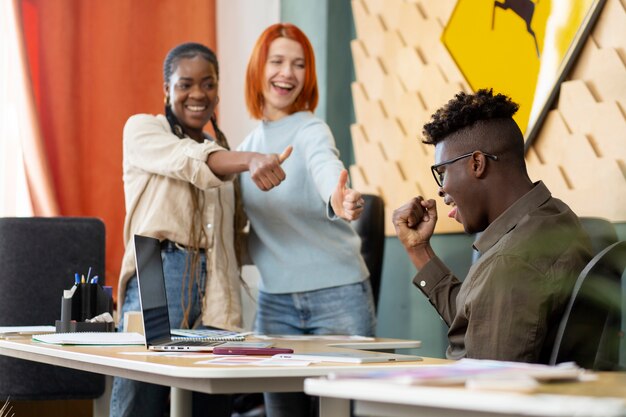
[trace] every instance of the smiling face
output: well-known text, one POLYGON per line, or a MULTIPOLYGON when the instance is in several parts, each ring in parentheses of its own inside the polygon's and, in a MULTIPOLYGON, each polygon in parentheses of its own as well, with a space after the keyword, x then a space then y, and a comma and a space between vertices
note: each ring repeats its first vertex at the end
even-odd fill
POLYGON ((200 55, 191 58, 181 58, 178 62, 175 70, 170 78, 164 85, 165 94, 168 98, 173 112, 187 134, 198 141, 204 140, 203 128, 210 120, 218 100, 218 77, 214 65, 200 55))
POLYGON ((290 114, 292 106, 302 91, 305 77, 305 60, 302 46, 296 41, 282 37, 278 37, 270 45, 264 71, 263 99, 264 97, 263 114, 264 118, 271 121, 279 119, 290 114))
MULTIPOLYGON (((487 203, 480 191, 479 181, 473 173, 474 157, 472 156, 439 167, 438 171, 443 177, 443 182, 438 194, 444 199, 444 203, 452 208, 447 215, 463 225, 464 229, 467 233, 476 233, 485 229, 488 225, 488 217, 485 207, 487 203)), ((471 149, 460 149, 459 146, 449 145, 445 140, 438 143, 435 147, 435 163, 439 163, 453 159, 472 151, 471 149)))

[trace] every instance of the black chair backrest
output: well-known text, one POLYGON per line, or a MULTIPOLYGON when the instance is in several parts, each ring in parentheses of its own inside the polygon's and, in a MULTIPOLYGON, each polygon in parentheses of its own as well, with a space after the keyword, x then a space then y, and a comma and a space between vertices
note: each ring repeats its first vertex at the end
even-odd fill
POLYGON ((577 278, 573 292, 559 327, 551 357, 550 364, 572 361, 587 369, 602 370, 615 370, 619 368, 619 357, 620 345, 623 341, 623 334, 621 330, 622 298, 621 280, 626 266, 626 241, 619 241, 605 248, 590 261, 577 278))
MULTIPOLYGON (((97 274, 101 284, 105 279, 105 227, 101 220, 92 218, 55 217, 51 218, 0 218, 0 326, 54 325, 56 320, 60 318, 62 292, 73 285, 75 272, 87 274, 88 268, 92 266, 92 275, 97 274)), ((0 399, 31 400, 98 398, 104 392, 104 377, 100 375, 67 369, 0 356, 0 399)))
POLYGON ((589 236, 592 248, 593 256, 605 248, 618 241, 617 233, 614 224, 607 219, 595 217, 580 217, 581 225, 589 236))
POLYGON ((385 212, 384 201, 380 196, 371 194, 365 194, 362 196, 365 202, 363 213, 359 219, 352 224, 354 228, 362 240, 361 253, 370 272, 370 277, 375 305, 377 306, 380 292, 382 269, 384 253, 385 237, 385 225, 384 227, 385 212))

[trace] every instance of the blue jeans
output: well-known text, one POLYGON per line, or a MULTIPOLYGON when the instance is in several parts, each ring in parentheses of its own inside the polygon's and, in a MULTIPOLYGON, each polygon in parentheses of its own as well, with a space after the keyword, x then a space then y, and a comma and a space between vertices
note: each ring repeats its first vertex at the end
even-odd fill
MULTIPOLYGON (((315 334, 319 335, 330 334, 373 336, 376 322, 371 286, 369 279, 360 283, 300 293, 279 294, 259 293, 255 331, 262 334, 315 334)), ((303 393, 264 393, 266 412, 268 417, 301 417, 315 415, 317 403, 303 393)))
MULTIPOLYGON (((110 417, 128 417, 132 416, 153 417, 162 417, 168 408, 169 387, 115 377, 113 383, 110 407, 110 417)), ((184 290, 181 278, 184 274, 187 251, 174 247, 169 247, 161 252, 166 285, 170 323, 171 327, 180 327, 183 320, 183 309, 181 294, 188 300, 188 282, 186 278, 184 290)), ((212 395, 193 393, 193 416, 231 416, 231 395, 212 395)), ((206 272, 205 256, 201 253, 201 261, 199 267, 199 281, 194 284, 191 290, 191 307, 189 315, 189 327, 193 326, 194 322, 201 317, 201 310, 206 272)), ((140 311, 139 296, 136 277, 132 277, 128 282, 118 332, 123 329, 123 313, 130 311, 140 311)))

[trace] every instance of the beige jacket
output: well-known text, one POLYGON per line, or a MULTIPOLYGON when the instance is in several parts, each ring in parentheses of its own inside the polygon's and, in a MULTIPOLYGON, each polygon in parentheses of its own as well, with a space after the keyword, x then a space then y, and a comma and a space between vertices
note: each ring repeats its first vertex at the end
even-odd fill
POLYGON ((222 180, 211 171, 206 162, 208 155, 224 149, 209 140, 201 144, 186 138, 180 139, 172 134, 165 116, 140 114, 131 117, 125 125, 123 135, 123 177, 125 194, 126 216, 124 226, 125 249, 118 286, 118 312, 123 304, 127 283, 135 272, 135 261, 132 239, 135 233, 163 240, 167 239, 186 246, 191 244, 189 235, 192 207, 192 195, 189 188, 189 182, 203 191, 205 202, 202 218, 209 239, 201 246, 206 249, 207 261, 207 275, 202 317, 203 324, 228 329, 238 328, 242 322, 239 273, 234 250, 234 195, 232 177, 222 180))

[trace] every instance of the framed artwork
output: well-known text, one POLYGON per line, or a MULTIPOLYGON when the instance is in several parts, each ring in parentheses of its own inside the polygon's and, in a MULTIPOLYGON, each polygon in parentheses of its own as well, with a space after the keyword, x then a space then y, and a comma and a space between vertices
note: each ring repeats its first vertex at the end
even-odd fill
POLYGON ((559 90, 559 86, 569 71, 589 32, 606 0, 458 0, 452 15, 442 35, 442 40, 472 89, 493 88, 495 92, 506 94, 521 106, 515 118, 525 137, 527 149, 540 128, 542 122, 559 90))

